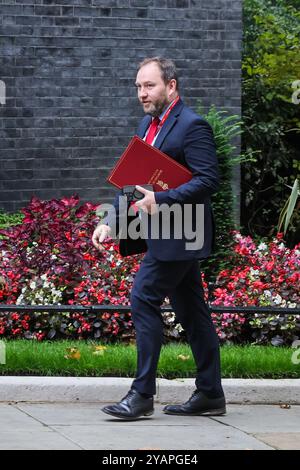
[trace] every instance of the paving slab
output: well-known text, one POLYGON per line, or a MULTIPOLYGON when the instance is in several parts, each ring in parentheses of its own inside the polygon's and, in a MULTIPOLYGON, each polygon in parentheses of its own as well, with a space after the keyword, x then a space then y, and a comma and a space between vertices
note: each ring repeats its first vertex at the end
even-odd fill
POLYGON ((96 403, 15 403, 13 404, 0 404, 0 449, 52 449, 125 450, 147 449, 158 450, 209 450, 214 449, 243 450, 299 449, 300 422, 299 418, 300 406, 293 406, 289 409, 283 409, 276 405, 228 405, 228 412, 226 416, 218 417, 182 417, 166 415, 162 412, 163 406, 156 403, 155 413, 152 417, 134 421, 122 421, 108 416, 100 411, 101 405, 96 403))
POLYGON ((67 438, 53 430, 45 428, 47 429, 32 430, 34 429, 7 431, 0 430, 0 450, 81 450, 80 446, 72 442, 67 438))
POLYGON ((281 408, 280 405, 256 405, 255 409, 255 413, 252 413, 254 407, 247 405, 237 405, 230 408, 231 411, 227 415, 216 417, 219 422, 233 426, 247 433, 257 433, 258 431, 261 433, 280 433, 283 428, 285 432, 295 433, 300 432, 300 405, 291 405, 290 408, 281 408))
POLYGON ((0 449, 3 450, 50 450, 54 449, 63 450, 78 450, 81 448, 69 439, 61 435, 30 415, 11 405, 0 404, 0 449))
POLYGON ((208 426, 206 420, 202 420, 202 424, 183 424, 170 427, 166 419, 164 426, 157 427, 156 422, 150 419, 146 425, 145 420, 144 425, 134 426, 125 426, 112 421, 110 425, 100 426, 91 425, 90 427, 83 426, 61 427, 55 427, 61 434, 75 442, 85 449, 110 450, 118 449, 123 450, 153 449, 160 450, 191 450, 238 449, 242 450, 249 449, 272 449, 272 447, 236 429, 229 427, 224 428, 216 423, 208 426))
POLYGON ((286 450, 300 450, 300 432, 296 433, 263 433, 255 434, 255 438, 260 440, 265 443, 271 446, 275 449, 286 450))

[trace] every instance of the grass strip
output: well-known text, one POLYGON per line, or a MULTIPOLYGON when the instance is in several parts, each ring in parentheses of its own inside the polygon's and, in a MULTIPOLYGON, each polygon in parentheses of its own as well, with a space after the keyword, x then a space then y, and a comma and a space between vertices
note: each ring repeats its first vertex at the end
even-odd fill
MULTIPOLYGON (((136 345, 114 344, 106 345, 91 341, 47 341, 41 342, 26 340, 3 340, 6 351, 6 364, 0 364, 0 375, 30 375, 53 376, 98 376, 133 377, 135 373, 136 363, 136 345)), ((259 346, 255 345, 237 346, 226 345, 221 347, 222 378, 300 378, 300 364, 294 364, 291 359, 295 349, 287 347, 259 346)), ((170 379, 179 377, 188 378, 195 377, 196 369, 192 354, 188 344, 169 344, 163 346, 158 367, 158 376, 170 379)))

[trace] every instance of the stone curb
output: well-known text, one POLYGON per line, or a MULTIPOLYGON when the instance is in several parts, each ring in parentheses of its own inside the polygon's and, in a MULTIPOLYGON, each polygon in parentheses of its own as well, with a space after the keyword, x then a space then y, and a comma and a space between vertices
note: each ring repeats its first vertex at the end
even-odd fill
MULTIPOLYGON (((0 380, 0 402, 69 402, 92 403, 96 402, 103 403, 120 401, 130 388, 133 378, 117 378, 109 377, 101 378, 79 377, 42 377, 30 376, 26 377, 2 376, 0 380)), ((281 379, 277 380, 261 379, 224 379, 222 382, 227 402, 234 404, 276 404, 281 403, 300 404, 300 379, 281 379)), ((195 388, 194 379, 177 379, 171 380, 157 379, 157 394, 155 398, 157 403, 180 403, 187 399, 195 388)))

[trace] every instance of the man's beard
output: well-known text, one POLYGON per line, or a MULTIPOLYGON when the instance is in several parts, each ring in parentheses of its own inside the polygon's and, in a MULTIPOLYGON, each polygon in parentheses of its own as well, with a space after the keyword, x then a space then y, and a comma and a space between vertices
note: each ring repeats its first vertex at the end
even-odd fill
POLYGON ((159 117, 167 106, 169 105, 169 101, 168 103, 167 98, 164 98, 164 99, 158 102, 150 104, 150 109, 145 113, 150 115, 153 117, 159 117))

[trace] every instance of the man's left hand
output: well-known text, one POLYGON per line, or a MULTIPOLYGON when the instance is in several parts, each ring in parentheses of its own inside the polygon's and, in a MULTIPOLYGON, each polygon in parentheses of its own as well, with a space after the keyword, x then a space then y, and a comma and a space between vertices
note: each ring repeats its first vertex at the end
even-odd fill
POLYGON ((136 202, 135 201, 135 206, 140 210, 149 214, 154 214, 158 212, 158 208, 155 199, 154 192, 146 189, 141 186, 137 185, 136 184, 136 189, 142 193, 144 194, 144 198, 136 202))

